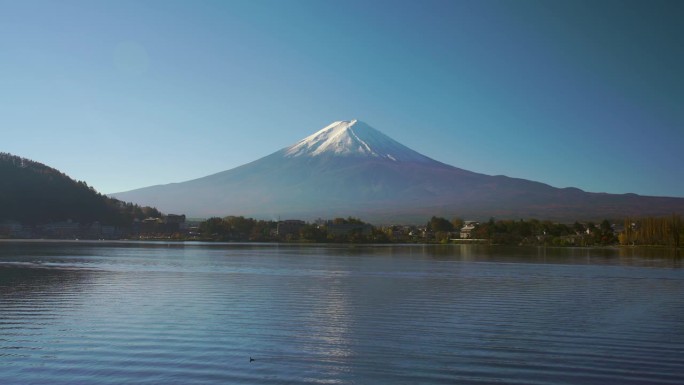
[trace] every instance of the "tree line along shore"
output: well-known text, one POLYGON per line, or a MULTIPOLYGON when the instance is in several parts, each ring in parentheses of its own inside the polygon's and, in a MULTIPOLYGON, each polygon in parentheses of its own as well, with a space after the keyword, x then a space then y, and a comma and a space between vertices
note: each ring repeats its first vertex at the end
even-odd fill
POLYGON ((141 220, 137 218, 129 225, 112 225, 95 222, 84 224, 70 220, 40 225, 23 225, 15 221, 0 221, 0 238, 86 239, 172 240, 185 241, 347 243, 477 243, 503 245, 573 246, 578 247, 622 245, 647 245, 679 248, 684 237, 684 229, 681 216, 625 218, 621 221, 558 223, 534 219, 522 220, 496 220, 492 218, 485 222, 469 221, 434 216, 422 225, 393 225, 375 226, 353 217, 307 222, 300 220, 261 220, 240 216, 213 217, 205 220, 186 220, 184 215, 165 215, 156 210, 147 210, 146 214, 156 215, 141 220))
POLYGON ((537 220, 496 220, 492 218, 486 222, 466 221, 459 218, 450 219, 434 216, 424 225, 396 225, 374 226, 352 217, 310 222, 298 221, 266 221, 234 216, 211 218, 198 224, 198 235, 205 240, 230 241, 275 241, 377 243, 478 243, 508 245, 587 246, 632 245, 647 245, 673 247, 681 247, 681 241, 684 237, 684 226, 680 215, 674 214, 667 217, 656 217, 626 218, 617 223, 606 220, 599 222, 576 222, 568 224, 537 220))

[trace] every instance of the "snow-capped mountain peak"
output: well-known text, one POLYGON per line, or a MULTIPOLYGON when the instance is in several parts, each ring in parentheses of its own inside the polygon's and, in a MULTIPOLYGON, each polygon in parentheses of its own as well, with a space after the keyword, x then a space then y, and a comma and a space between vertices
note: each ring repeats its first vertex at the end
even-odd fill
POLYGON ((113 195, 118 199, 156 207, 166 212, 182 213, 194 217, 211 217, 229 214, 265 218, 285 217, 306 219, 357 216, 371 221, 417 223, 436 213, 456 213, 460 216, 474 218, 502 217, 506 218, 545 217, 563 222, 583 217, 588 219, 624 216, 660 216, 675 212, 684 212, 684 199, 587 193, 577 189, 558 189, 542 183, 502 176, 492 176, 471 172, 430 159, 402 145, 360 121, 338 121, 290 146, 239 167, 185 182, 154 186, 113 195))
POLYGON ((380 158, 392 161, 406 161, 421 162, 432 161, 431 159, 420 154, 399 143, 372 127, 358 120, 351 120, 347 121, 336 121, 284 150, 284 156, 289 157, 299 157, 306 156, 310 157, 325 156, 360 157, 380 158))

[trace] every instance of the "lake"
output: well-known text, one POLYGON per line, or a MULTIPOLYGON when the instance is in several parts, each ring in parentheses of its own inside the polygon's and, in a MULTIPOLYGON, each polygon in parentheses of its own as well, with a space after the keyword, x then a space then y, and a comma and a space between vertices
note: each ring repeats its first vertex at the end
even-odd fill
POLYGON ((479 245, 396 245, 362 246, 330 245, 72 242, 37 242, 1 241, 0 246, 0 384, 536 384, 684 384, 684 274, 681 257, 673 251, 629 248, 601 249, 502 248, 479 245))

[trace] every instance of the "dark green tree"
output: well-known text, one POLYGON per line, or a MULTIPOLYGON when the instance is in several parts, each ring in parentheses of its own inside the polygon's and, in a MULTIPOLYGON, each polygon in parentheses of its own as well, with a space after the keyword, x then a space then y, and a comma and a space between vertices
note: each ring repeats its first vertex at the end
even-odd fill
POLYGON ((453 224, 445 218, 433 216, 427 224, 427 228, 435 232, 451 232, 454 228, 453 224))

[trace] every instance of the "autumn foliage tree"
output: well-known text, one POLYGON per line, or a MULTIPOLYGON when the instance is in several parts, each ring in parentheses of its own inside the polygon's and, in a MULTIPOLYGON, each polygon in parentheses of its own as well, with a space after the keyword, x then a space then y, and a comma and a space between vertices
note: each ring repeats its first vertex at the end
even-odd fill
POLYGON ((624 231, 619 238, 621 244, 628 245, 657 245, 677 247, 681 247, 681 240, 684 235, 684 227, 681 216, 673 213, 670 217, 661 217, 627 218, 624 221, 624 231))

